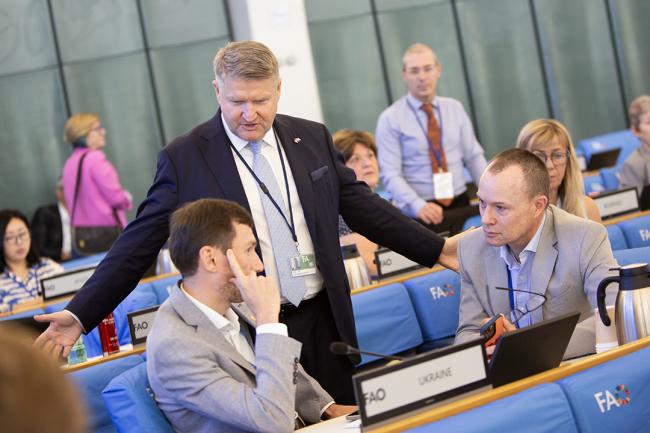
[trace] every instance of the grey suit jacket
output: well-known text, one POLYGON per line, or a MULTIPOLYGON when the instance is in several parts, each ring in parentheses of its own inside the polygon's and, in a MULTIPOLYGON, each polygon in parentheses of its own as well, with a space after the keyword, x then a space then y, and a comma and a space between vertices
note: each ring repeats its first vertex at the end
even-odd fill
MULTIPOLYGON (((549 206, 532 268, 532 292, 546 294, 547 300, 542 307, 542 319, 547 320, 572 311, 580 312, 580 322, 565 354, 566 358, 594 352, 595 337, 594 333, 593 310, 596 306, 596 289, 601 279, 614 274, 608 269, 617 266, 613 257, 606 230, 602 224, 572 215, 554 206, 549 206)), ((494 289, 498 287, 508 287, 507 267, 499 252, 500 248, 488 245, 481 230, 475 230, 460 239, 458 249, 461 278, 461 300, 456 343, 464 342, 479 337, 479 329, 482 320, 500 313, 506 314, 511 311, 508 292, 494 289)), ((608 301, 613 301, 613 293, 618 289, 612 286, 608 291, 608 301)))
POLYGON ((302 344, 291 338, 275 334, 260 334, 255 341, 256 366, 247 362, 198 308, 175 286, 170 296, 160 307, 147 340, 147 369, 149 380, 157 402, 177 432, 293 432, 295 411, 309 424, 320 421, 320 410, 333 399, 298 364, 302 344))

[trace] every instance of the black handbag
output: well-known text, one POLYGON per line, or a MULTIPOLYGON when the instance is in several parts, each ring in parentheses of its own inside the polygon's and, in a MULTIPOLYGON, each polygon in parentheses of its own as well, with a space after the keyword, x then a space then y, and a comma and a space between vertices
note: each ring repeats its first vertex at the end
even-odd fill
POLYGON ((78 195, 80 188, 82 168, 84 160, 88 153, 81 156, 79 163, 76 181, 73 208, 70 220, 71 220, 72 248, 74 252, 77 256, 87 256, 108 251, 116 239, 118 238, 122 231, 121 223, 114 208, 113 215, 116 222, 116 226, 74 226, 73 224, 78 195))

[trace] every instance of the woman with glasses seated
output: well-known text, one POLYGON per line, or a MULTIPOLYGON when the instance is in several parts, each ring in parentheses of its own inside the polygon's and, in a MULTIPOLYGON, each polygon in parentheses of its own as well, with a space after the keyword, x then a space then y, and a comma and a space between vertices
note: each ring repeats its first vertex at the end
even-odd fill
MULTIPOLYGON (((379 168, 377 158, 377 148, 372 134, 368 132, 343 129, 333 134, 333 143, 336 149, 342 153, 347 167, 355 171, 357 180, 365 182, 371 190, 375 190, 379 182, 379 168)), ((371 276, 377 276, 377 268, 374 262, 374 253, 377 249, 377 245, 363 236, 351 230, 339 215, 339 238, 341 246, 356 244, 360 254, 366 265, 371 276)))
POLYGON ((48 258, 40 257, 32 243, 28 220, 22 213, 16 210, 6 209, 0 211, 0 232, 4 235, 0 255, 0 268, 2 272, 0 276, 0 313, 10 312, 18 304, 23 304, 29 301, 39 301, 40 281, 45 278, 64 271, 59 264, 48 258))
POLYGON ((572 140, 568 131, 560 122, 552 119, 536 119, 526 124, 520 131, 517 141, 517 148, 528 150, 537 156, 546 165, 550 178, 550 192, 549 203, 577 216, 601 222, 600 214, 597 206, 593 199, 584 194, 584 183, 576 157, 572 140))

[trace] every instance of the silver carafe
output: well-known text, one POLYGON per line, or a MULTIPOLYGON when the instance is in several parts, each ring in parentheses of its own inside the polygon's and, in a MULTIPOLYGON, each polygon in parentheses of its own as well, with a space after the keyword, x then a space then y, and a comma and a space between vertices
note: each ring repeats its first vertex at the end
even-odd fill
POLYGON ((615 305, 615 319, 618 343, 624 344, 650 335, 650 268, 647 263, 641 263, 624 266, 618 269, 619 275, 606 278, 600 282, 597 291, 597 300, 600 317, 605 326, 611 326, 611 321, 607 313, 605 302, 606 296, 606 288, 610 283, 617 282, 619 287, 615 305))

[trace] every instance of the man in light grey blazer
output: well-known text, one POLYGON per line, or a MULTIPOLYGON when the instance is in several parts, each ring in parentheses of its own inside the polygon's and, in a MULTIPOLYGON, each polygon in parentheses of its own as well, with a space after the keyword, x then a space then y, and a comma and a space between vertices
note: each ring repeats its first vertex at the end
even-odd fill
POLYGON ((496 156, 488 166, 479 183, 478 195, 483 230, 476 230, 461 238, 458 249, 461 278, 461 298, 459 324, 456 337, 457 344, 478 337, 480 328, 491 316, 504 314, 506 330, 512 330, 574 311, 580 312, 579 323, 565 354, 566 358, 594 352, 594 333, 593 310, 596 306, 596 290, 600 280, 612 274, 608 269, 617 266, 612 253, 606 230, 602 225, 570 214, 554 206, 548 206, 549 178, 545 165, 532 153, 519 149, 509 149, 496 156), (514 290, 498 290, 497 287, 514 290))
POLYGON ((172 215, 170 225, 170 255, 184 278, 159 309, 147 342, 147 372, 157 402, 177 432, 291 432, 297 426, 319 422, 322 417, 332 417, 351 412, 357 407, 336 405, 316 381, 305 373, 299 363, 301 343, 287 336, 286 325, 279 323, 280 295, 275 281, 256 274, 264 269, 257 252, 251 215, 236 203, 214 199, 205 199, 185 205, 172 215), (246 309, 236 307, 244 300, 246 309))

